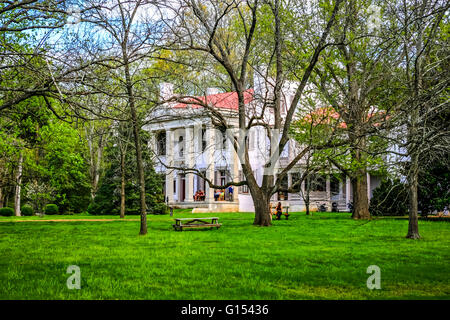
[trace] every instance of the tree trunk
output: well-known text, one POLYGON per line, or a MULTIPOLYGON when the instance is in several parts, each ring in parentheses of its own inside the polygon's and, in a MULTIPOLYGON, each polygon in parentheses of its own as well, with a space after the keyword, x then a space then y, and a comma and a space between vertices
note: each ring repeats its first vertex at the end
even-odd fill
POLYGON ((95 164, 95 166, 93 172, 93 178, 92 183, 91 194, 92 200, 94 199, 98 190, 98 186, 100 175, 100 169, 103 151, 102 137, 100 137, 100 140, 98 145, 97 154, 97 158, 95 164))
MULTIPOLYGON (((310 198, 311 182, 311 178, 309 174, 308 174, 306 182, 306 190, 305 201, 306 211, 306 215, 310 215, 310 198)), ((308 168, 309 166, 309 156, 308 158, 308 168)))
POLYGON ((409 193, 409 219, 408 232, 406 238, 415 239, 419 239, 420 237, 418 226, 418 198, 417 194, 418 184, 418 171, 419 163, 418 154, 414 153, 411 157, 411 166, 410 170, 408 174, 408 178, 409 186, 408 185, 409 193))
MULTIPOLYGON (((358 167, 355 171, 353 176, 351 180, 352 184, 353 192, 353 208, 352 219, 370 219, 369 205, 369 201, 367 193, 368 188, 366 166, 365 160, 361 151, 365 149, 365 138, 353 138, 352 147, 353 145, 353 151, 351 152, 352 160, 358 167)), ((359 130, 355 130, 355 136, 358 137, 359 135, 359 130)))
POLYGON ((254 192, 251 192, 255 208, 255 214, 254 225, 263 226, 271 226, 271 213, 269 208, 270 198, 265 195, 261 190, 258 190, 254 192))
POLYGON ((4 207, 3 206, 3 188, 0 187, 0 208, 4 207))
POLYGON ((120 214, 120 218, 124 218, 125 216, 125 155, 122 151, 121 153, 121 195, 120 214))
MULTIPOLYGON (((408 127, 408 143, 409 141, 408 153, 410 156, 410 166, 408 174, 409 212, 409 217, 408 232, 406 238, 413 239, 419 239, 420 237, 418 226, 418 197, 417 193, 418 185, 419 160, 420 152, 420 147, 414 142, 417 138, 419 134, 418 128, 420 115, 419 111, 421 106, 420 102, 410 113, 410 119, 408 127)), ((415 62, 415 75, 412 90, 412 96, 414 97, 414 101, 419 102, 420 89, 421 91, 423 83, 422 62, 423 56, 418 56, 415 62)), ((417 52, 422 52, 423 47, 423 43, 422 39, 423 33, 422 27, 423 23, 422 18, 420 18, 416 21, 418 30, 417 40, 415 46, 417 52)), ((423 2, 421 7, 419 16, 422 17, 424 12, 425 12, 426 2, 423 2)))
POLYGON ((94 150, 94 133, 92 125, 89 129, 89 133, 86 127, 86 134, 90 156, 90 165, 91 187, 91 199, 94 200, 98 190, 98 186, 100 175, 100 170, 103 154, 104 144, 104 140, 103 134, 100 134, 99 140, 97 146, 97 150, 94 150))
POLYGON ((23 153, 24 152, 20 151, 17 171, 16 180, 15 197, 14 202, 15 216, 21 216, 21 208, 20 210, 21 202, 21 183, 22 179, 23 159, 23 153))
POLYGON ((369 205, 367 193, 367 176, 364 170, 362 170, 357 172, 357 176, 352 179, 353 197, 353 208, 352 219, 370 219, 369 205))
POLYGON ((146 195, 145 190, 145 175, 143 165, 142 153, 140 140, 139 127, 139 122, 137 117, 137 113, 135 103, 135 99, 133 91, 133 86, 130 74, 129 65, 128 59, 124 47, 123 49, 124 65, 128 98, 129 105, 131 116, 134 138, 134 142, 135 146, 137 167, 139 183, 140 195, 140 216, 141 220, 140 231, 139 235, 146 235, 147 233, 146 195))

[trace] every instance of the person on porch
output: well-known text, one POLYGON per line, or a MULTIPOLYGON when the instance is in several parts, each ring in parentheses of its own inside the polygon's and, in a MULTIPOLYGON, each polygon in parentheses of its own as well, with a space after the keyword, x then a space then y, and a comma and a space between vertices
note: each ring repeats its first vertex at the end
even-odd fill
POLYGON ((214 190, 214 200, 217 201, 218 201, 218 200, 220 196, 220 192, 218 190, 214 190))
POLYGON ((204 201, 205 199, 205 192, 204 194, 203 190, 200 189, 199 192, 198 198, 199 200, 197 201, 204 201))
POLYGON ((233 201, 233 187, 231 186, 228 187, 229 201, 233 201))

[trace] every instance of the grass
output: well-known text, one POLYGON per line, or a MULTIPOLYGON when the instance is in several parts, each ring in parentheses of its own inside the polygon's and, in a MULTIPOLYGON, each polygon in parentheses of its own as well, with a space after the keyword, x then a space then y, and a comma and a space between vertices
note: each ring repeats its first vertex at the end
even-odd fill
MULTIPOLYGON (((138 236, 139 221, 71 222, 44 222, 38 223, 12 222, 16 217, 0 217, 0 243, 0 299, 450 299, 449 243, 450 223, 443 221, 418 221, 422 240, 405 239, 408 223, 406 219, 379 218, 368 221, 354 221, 345 213, 316 213, 312 216, 306 216, 302 213, 293 213, 288 220, 274 221, 274 226, 265 228, 252 226, 253 214, 245 213, 192 214, 178 210, 173 217, 218 216, 223 226, 218 230, 194 230, 175 232, 171 226, 173 216, 148 216, 149 224, 148 236, 138 236), (69 265, 78 265, 81 270, 81 290, 69 290, 66 286, 67 275, 66 270, 69 265), (381 290, 370 290, 366 288, 367 268, 372 264, 381 268, 381 290)), ((119 218, 112 216, 76 216, 47 216, 43 219, 80 218, 119 218)), ((27 220, 42 219, 38 217, 20 217, 27 220)), ((136 215, 127 219, 137 219, 136 215)))

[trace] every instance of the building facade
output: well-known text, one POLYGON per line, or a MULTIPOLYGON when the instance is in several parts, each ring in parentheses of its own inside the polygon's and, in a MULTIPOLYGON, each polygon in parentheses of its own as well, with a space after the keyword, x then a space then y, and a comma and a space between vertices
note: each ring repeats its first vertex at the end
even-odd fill
MULTIPOLYGON (((239 158, 232 144, 231 138, 235 131, 222 132, 216 129, 212 122, 211 112, 216 112, 227 119, 228 124, 238 129, 238 101, 236 92, 219 93, 217 89, 209 88, 204 96, 191 98, 192 103, 166 102, 152 114, 153 121, 144 128, 151 132, 152 139, 150 145, 155 155, 155 170, 165 176, 165 195, 169 206, 180 208, 192 208, 194 212, 254 212, 254 206, 248 187, 244 186, 221 189, 210 188, 207 182, 199 174, 218 185, 239 181, 243 179, 239 158), (201 107, 205 105, 211 108, 201 107)), ((323 203, 330 212, 333 204, 341 211, 348 211, 347 203, 352 202, 352 190, 350 179, 335 171, 327 175, 316 175, 310 193, 310 210, 315 210, 323 203)), ((247 132, 250 163, 257 182, 261 184, 264 172, 264 166, 268 155, 266 130, 262 127, 253 127, 247 132)), ((273 195, 272 202, 280 202, 292 212, 305 210, 305 186, 303 182, 295 193, 278 193, 273 195)), ((300 147, 295 141, 290 140, 273 170, 277 175, 295 156, 300 147)), ((246 91, 244 97, 249 110, 261 111, 256 96, 264 94, 260 79, 254 79, 255 88, 246 91)), ((300 160, 290 171, 281 184, 289 189, 301 176, 305 163, 300 160)), ((282 113, 286 111, 294 92, 292 83, 288 83, 283 89, 282 113)), ((173 98, 173 85, 164 82, 160 89, 160 96, 164 101, 173 98)), ((370 200, 373 191, 380 183, 379 177, 368 175, 368 195, 370 200)), ((269 112, 266 120, 269 124, 272 120, 269 112)))

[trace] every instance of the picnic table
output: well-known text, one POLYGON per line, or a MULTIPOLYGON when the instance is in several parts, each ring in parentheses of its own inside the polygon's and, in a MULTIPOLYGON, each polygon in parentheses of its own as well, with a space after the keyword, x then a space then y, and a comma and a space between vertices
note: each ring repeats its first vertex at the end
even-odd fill
POLYGON ((216 227, 218 230, 222 224, 218 223, 218 217, 206 217, 202 218, 178 218, 174 219, 176 223, 172 225, 176 231, 182 231, 184 227, 185 228, 189 228, 210 227, 216 227))

